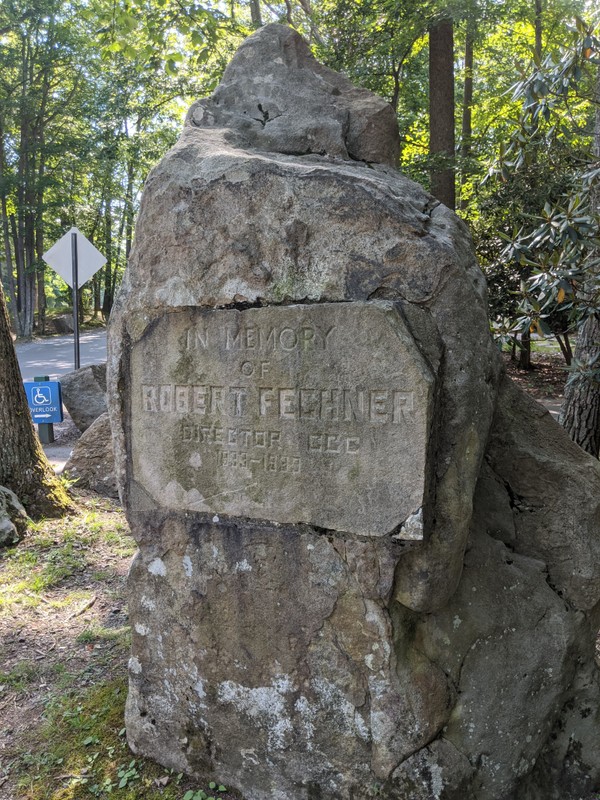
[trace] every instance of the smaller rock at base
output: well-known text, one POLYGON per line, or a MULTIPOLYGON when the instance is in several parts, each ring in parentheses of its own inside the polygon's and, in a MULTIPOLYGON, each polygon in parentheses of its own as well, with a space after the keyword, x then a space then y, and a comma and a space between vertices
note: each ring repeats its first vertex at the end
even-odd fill
POLYGON ((108 413, 104 413, 88 428, 77 442, 71 455, 64 468, 64 475, 70 479, 77 480, 78 488, 86 488, 108 497, 118 498, 118 493, 115 475, 111 433, 108 413))
POLYGON ((18 542, 24 534, 28 518, 24 508, 15 494, 8 488, 0 486, 0 546, 9 546, 18 542))

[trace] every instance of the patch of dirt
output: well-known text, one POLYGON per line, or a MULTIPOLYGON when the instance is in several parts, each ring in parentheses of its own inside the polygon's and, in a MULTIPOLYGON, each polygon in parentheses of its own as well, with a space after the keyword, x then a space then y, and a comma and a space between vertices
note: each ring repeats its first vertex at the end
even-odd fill
POLYGON ((564 387, 569 373, 562 355, 550 352, 551 353, 533 353, 532 358, 532 370, 519 369, 517 361, 513 361, 508 353, 502 353, 507 372, 513 381, 538 401, 553 400, 560 403, 564 396, 564 387))

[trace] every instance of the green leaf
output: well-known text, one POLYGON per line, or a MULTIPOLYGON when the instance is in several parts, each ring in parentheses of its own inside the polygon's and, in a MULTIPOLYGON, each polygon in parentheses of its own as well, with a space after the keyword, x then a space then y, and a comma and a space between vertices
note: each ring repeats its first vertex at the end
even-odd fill
POLYGON ((119 18, 119 24, 125 31, 130 32, 134 30, 138 27, 139 22, 137 18, 131 15, 121 15, 119 18))
POLYGON ((195 792, 192 790, 188 790, 185 794, 183 798, 183 800, 193 800, 195 792))

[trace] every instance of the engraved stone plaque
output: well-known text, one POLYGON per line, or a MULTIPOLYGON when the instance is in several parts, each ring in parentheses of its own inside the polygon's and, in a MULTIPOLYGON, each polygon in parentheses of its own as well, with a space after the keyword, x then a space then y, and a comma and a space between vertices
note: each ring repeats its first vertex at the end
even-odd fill
POLYGON ((362 535, 383 535, 396 531, 401 538, 413 538, 426 487, 426 458, 431 419, 434 378, 396 308, 388 302, 276 306, 241 310, 188 308, 167 313, 151 324, 131 347, 131 403, 132 477, 160 507, 281 523, 302 523, 362 535))

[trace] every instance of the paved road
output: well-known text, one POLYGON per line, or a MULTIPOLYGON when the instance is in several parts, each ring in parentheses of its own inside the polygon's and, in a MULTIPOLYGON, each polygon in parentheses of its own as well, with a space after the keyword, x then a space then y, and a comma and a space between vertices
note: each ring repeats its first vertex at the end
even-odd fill
MULTIPOLYGON (((55 379, 74 370, 74 353, 73 334, 36 339, 29 342, 16 342, 15 346, 23 380, 31 380, 39 375, 48 375, 51 379, 55 379)), ((82 367, 96 363, 100 363, 106 360, 106 330, 81 333, 80 338, 80 362, 82 367)))

